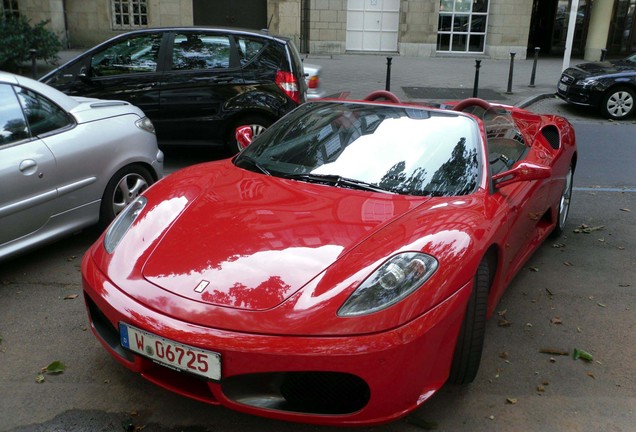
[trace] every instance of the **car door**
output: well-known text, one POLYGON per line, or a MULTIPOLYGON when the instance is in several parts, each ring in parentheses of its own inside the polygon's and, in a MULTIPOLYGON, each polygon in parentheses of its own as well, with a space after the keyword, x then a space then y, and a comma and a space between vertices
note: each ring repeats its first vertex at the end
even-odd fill
POLYGON ((224 143, 225 139, 223 135, 228 117, 234 112, 226 106, 241 92, 242 76, 234 41, 230 35, 220 32, 199 31, 176 31, 168 49, 168 67, 162 78, 160 100, 160 114, 153 119, 160 142, 164 144, 188 142, 194 144, 224 143))
POLYGON ((84 54, 75 62, 59 70, 53 78, 49 78, 46 83, 51 85, 69 95, 121 100, 127 101, 139 107, 152 119, 159 109, 159 84, 161 80, 161 43, 165 32, 133 33, 124 37, 114 39, 84 54))
MULTIPOLYGON (((41 229, 47 222, 55 211, 57 195, 56 185, 57 179, 56 164, 54 156, 47 146, 30 129, 18 97, 19 88, 6 84, 0 84, 0 99, 1 103, 0 118, 0 246, 41 229)), ((38 116, 43 121, 48 121, 45 112, 39 112, 38 116)), ((27 105, 27 109, 34 108, 27 105)), ((33 110, 34 120, 36 114, 33 110)))
MULTIPOLYGON (((549 181, 540 179, 515 183, 499 188, 496 193, 503 202, 508 212, 507 224, 509 231, 505 246, 505 264, 512 270, 524 262, 529 252, 533 251, 536 245, 542 237, 542 219, 547 209, 547 201, 549 181)), ((527 146, 523 137, 510 118, 497 125, 495 121, 487 125, 487 133, 490 167, 493 174, 501 173, 511 168, 519 161, 532 159, 529 155, 533 154, 532 149, 527 146)), ((543 223, 544 227, 548 224, 543 223)))

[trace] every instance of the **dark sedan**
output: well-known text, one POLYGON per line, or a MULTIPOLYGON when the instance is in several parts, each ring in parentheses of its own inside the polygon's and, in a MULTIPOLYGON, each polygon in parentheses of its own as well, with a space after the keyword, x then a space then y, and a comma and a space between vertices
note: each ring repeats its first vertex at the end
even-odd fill
POLYGON ((585 63, 568 68, 562 74, 557 87, 557 96, 572 104, 597 107, 605 117, 616 120, 620 120, 630 117, 634 112, 634 104, 636 97, 636 53, 625 59, 585 63))
POLYGON ((159 144, 227 144, 236 152, 235 129, 249 127, 255 136, 289 111, 306 100, 306 86, 301 58, 291 40, 266 33, 235 29, 189 28, 161 28, 135 31, 120 35, 93 48, 41 78, 42 81, 70 95, 125 100, 140 107, 155 124, 159 144))

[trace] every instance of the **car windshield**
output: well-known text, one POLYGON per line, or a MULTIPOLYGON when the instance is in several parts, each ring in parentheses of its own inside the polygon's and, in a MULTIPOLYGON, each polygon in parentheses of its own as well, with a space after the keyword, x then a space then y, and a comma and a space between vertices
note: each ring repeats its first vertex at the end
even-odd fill
POLYGON ((233 161, 237 166, 271 175, 341 187, 418 196, 451 196, 471 193, 478 185, 480 169, 479 133, 476 121, 460 114, 439 112, 422 108, 360 103, 322 101, 305 104, 293 111, 261 135, 233 161))

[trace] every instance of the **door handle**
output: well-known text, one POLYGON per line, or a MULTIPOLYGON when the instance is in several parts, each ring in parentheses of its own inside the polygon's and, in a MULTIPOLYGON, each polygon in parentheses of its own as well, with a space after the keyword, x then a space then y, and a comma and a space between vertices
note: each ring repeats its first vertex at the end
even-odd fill
POLYGON ((25 175, 31 175, 35 173, 37 169, 37 162, 34 160, 30 159, 26 159, 21 162, 19 166, 19 170, 25 175))

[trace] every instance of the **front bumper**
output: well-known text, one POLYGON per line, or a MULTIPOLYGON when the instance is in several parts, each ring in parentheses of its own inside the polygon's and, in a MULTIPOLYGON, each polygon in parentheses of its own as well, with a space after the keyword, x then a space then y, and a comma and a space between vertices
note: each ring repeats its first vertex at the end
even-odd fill
POLYGON ((603 89, 600 84, 594 87, 585 87, 579 84, 579 80, 573 77, 565 75, 562 75, 557 87, 556 95, 567 102, 576 105, 596 107, 600 105, 603 95, 603 89))
POLYGON ((150 309, 132 299, 114 285, 96 266, 88 253, 82 263, 84 293, 92 329, 98 339, 118 362, 155 384, 184 396, 215 405, 222 405, 238 411, 283 420, 330 425, 367 425, 385 423, 406 415, 433 395, 447 379, 458 333, 471 289, 471 284, 462 287, 438 306, 401 327, 375 334, 353 335, 346 337, 322 337, 249 334, 202 327, 174 319, 158 311, 150 309), (124 322, 165 338, 221 353, 222 377, 219 382, 213 382, 159 365, 122 347, 119 341, 118 322, 124 322))

